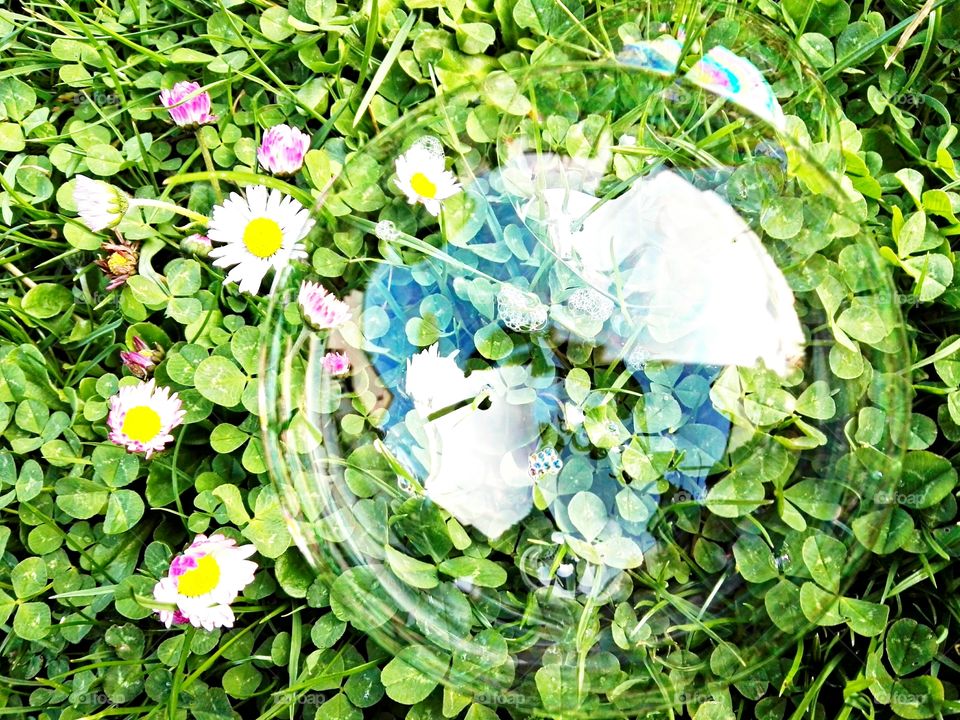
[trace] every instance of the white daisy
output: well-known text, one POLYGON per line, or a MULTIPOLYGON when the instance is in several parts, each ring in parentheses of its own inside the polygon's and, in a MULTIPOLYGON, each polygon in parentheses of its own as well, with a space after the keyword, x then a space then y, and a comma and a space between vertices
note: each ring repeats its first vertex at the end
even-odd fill
POLYGON ((78 175, 75 179, 73 193, 74 202, 81 220, 90 230, 96 232, 115 227, 119 224, 129 207, 130 201, 130 196, 118 188, 104 181, 93 179, 84 175, 78 175))
POLYGON ((298 201, 278 191, 258 185, 247 188, 244 195, 234 192, 224 203, 213 208, 207 235, 215 246, 208 256, 215 259, 213 264, 218 267, 231 268, 226 278, 227 282, 238 282, 240 292, 258 293, 263 279, 270 269, 281 270, 293 260, 307 257, 302 241, 315 223, 307 210, 298 201))
POLYGON ((121 388, 109 401, 110 409, 108 417, 109 441, 124 447, 130 452, 145 452, 147 459, 155 452, 161 451, 173 438, 171 431, 182 423, 185 413, 178 395, 165 387, 155 388, 155 380, 121 388))
POLYGON ((230 605, 244 588, 253 582, 257 564, 246 559, 256 551, 253 545, 236 546, 234 541, 218 533, 208 537, 199 534, 187 550, 172 560, 168 574, 155 585, 154 596, 157 601, 175 608, 157 610, 162 622, 167 626, 187 623, 210 630, 220 627, 233 627, 234 615, 230 605))
POLYGON ((434 216, 439 215, 442 201, 460 192, 461 187, 453 173, 445 170, 444 156, 432 151, 423 145, 416 144, 397 158, 395 163, 396 177, 394 181, 399 189, 405 194, 409 204, 421 203, 434 216))

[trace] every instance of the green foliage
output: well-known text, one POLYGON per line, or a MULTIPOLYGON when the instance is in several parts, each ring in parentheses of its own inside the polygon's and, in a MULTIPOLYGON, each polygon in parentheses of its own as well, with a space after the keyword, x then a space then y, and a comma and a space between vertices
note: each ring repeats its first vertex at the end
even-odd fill
MULTIPOLYGON (((323 195, 353 152, 431 96, 478 80, 479 101, 443 119, 477 144, 495 142, 502 117, 523 119, 537 112, 507 70, 557 51, 556 40, 595 6, 542 0, 240 3, 162 1, 37 3, 26 0, 0 8, 4 72, 0 74, 0 225, 0 627, 0 702, 5 714, 23 718, 162 717, 194 720, 393 717, 490 719, 516 698, 466 695, 437 681, 446 676, 513 681, 525 630, 504 634, 490 607, 464 599, 506 592, 512 540, 484 545, 424 498, 383 500, 395 469, 370 446, 350 454, 345 476, 366 524, 351 529, 382 562, 319 579, 297 551, 279 496, 268 480, 257 401, 264 305, 224 287, 222 270, 178 252, 184 220, 158 207, 132 212, 117 229, 142 244, 138 274, 113 293, 92 261, 102 239, 75 220, 71 188, 78 173, 109 180, 138 198, 165 198, 205 215, 218 199, 211 180, 164 183, 200 170, 252 174, 263 130, 282 121, 309 129, 315 139, 295 188, 306 200, 323 197, 330 212, 381 213, 411 235, 421 229, 375 163, 353 163, 347 188, 335 197, 323 195), (161 626, 152 610, 152 587, 195 534, 217 531, 256 547, 260 572, 236 603, 237 627, 226 632, 161 626), (106 442, 109 399, 133 380, 117 355, 138 336, 165 349, 155 378, 178 393, 187 415, 172 448, 149 461, 106 442), (386 589, 398 581, 415 590, 428 607, 445 607, 444 623, 421 630, 450 653, 415 645, 384 652, 369 635, 408 618, 386 589), (158 110, 158 90, 194 78, 210 89, 219 121, 196 134, 173 127, 158 110), (478 651, 455 650, 465 636, 478 651)), ((839 339, 824 370, 869 397, 877 373, 869 357, 895 349, 900 327, 872 298, 864 257, 847 238, 864 228, 875 234, 905 320, 912 365, 895 371, 914 400, 909 436, 892 438, 883 397, 876 397, 829 437, 822 430, 856 401, 818 381, 775 389, 750 372, 678 380, 669 367, 648 366, 650 390, 627 418, 605 400, 609 381, 577 366, 562 382, 563 401, 584 411, 584 437, 596 451, 621 447, 622 488, 606 497, 588 463, 568 462, 559 476, 536 487, 537 508, 563 508, 567 544, 578 557, 634 575, 638 586, 667 592, 671 614, 648 598, 636 605, 612 593, 602 610, 611 630, 597 633, 599 608, 563 601, 554 610, 572 637, 517 687, 558 717, 578 706, 582 657, 591 692, 615 698, 633 682, 620 664, 655 674, 676 712, 698 718, 877 717, 931 718, 957 714, 957 502, 956 442, 960 441, 960 283, 951 239, 960 233, 956 125, 960 14, 949 4, 937 7, 891 64, 893 46, 920 3, 785 2, 750 4, 798 42, 843 108, 843 157, 829 159, 858 196, 858 228, 832 217, 829 233, 797 198, 762 192, 743 169, 734 179, 766 235, 819 269, 816 278, 791 277, 797 291, 820 300, 825 330, 839 339), (652 440, 671 427, 689 454, 708 453, 717 440, 690 412, 734 387, 746 397, 736 416, 774 440, 711 484, 703 503, 679 503, 668 521, 692 539, 649 556, 612 532, 618 523, 646 524, 657 511, 658 481, 679 453, 652 440), (816 447, 846 442, 842 462, 882 475, 889 467, 879 447, 900 447, 900 485, 851 498, 842 468, 809 467, 798 480, 787 449, 816 447), (721 600, 687 592, 692 577, 719 576, 751 589, 755 627, 700 624, 700 608, 721 600), (760 626, 797 635, 794 650, 745 676, 740 669, 760 626), (662 641, 679 625, 702 645, 662 641), (837 527, 850 502, 859 509, 849 526, 837 527)), ((442 227, 449 242, 483 262, 535 262, 511 225, 495 243, 475 244, 480 227, 469 194, 447 205, 442 227)), ((473 337, 479 357, 495 363, 520 351, 495 318, 496 290, 485 278, 456 277, 451 288, 482 319, 473 337)), ((367 260, 370 247, 359 233, 342 232, 312 247, 311 270, 336 284, 367 260)), ((424 348, 456 331, 449 299, 433 293, 414 310, 403 329, 411 345, 424 348)), ((550 116, 548 141, 571 152, 591 146, 605 129, 598 113, 573 123, 562 111, 550 116)), ((360 437, 381 419, 358 399, 343 428, 360 437)), ((600 331, 588 322, 553 311, 558 324, 588 341, 600 331)), ((372 310, 362 323, 370 343, 386 333, 389 320, 372 310)), ((345 529, 328 517, 318 531, 338 543, 345 529)), ((290 429, 304 448, 316 442, 301 425, 290 429)), ((709 31, 717 40, 737 29, 719 21, 709 31)), ((777 87, 786 100, 800 87, 777 87)), ((623 178, 635 172, 619 157, 623 178)))

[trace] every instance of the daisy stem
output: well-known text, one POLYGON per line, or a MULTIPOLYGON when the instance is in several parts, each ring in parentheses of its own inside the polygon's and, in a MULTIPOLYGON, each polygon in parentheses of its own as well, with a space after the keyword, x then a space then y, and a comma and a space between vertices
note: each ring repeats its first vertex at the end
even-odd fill
POLYGON ((37 287, 37 284, 11 263, 5 263, 1 266, 13 276, 19 279, 25 285, 30 289, 37 287))
POLYGON ((475 410, 486 400, 490 398, 491 392, 489 389, 485 389, 473 397, 469 397, 441 408, 427 415, 427 421, 432 422, 448 414, 465 407, 470 406, 475 410))
POLYGON ((210 180, 218 203, 222 203, 223 199, 223 195, 218 180, 214 174, 216 170, 213 163, 212 157, 202 137, 201 128, 198 128, 196 132, 197 142, 202 154, 207 171, 211 174, 210 180))
POLYGON ((151 207, 170 211, 182 215, 191 219, 199 224, 206 226, 209 222, 209 218, 203 214, 187 209, 175 204, 160 200, 145 198, 132 198, 130 201, 130 207, 151 207))

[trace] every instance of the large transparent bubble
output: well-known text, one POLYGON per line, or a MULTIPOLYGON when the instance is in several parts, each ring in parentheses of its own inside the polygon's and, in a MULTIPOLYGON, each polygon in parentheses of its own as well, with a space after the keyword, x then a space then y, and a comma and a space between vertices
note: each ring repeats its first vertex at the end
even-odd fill
POLYGON ((898 527, 884 497, 897 490, 899 457, 910 439, 904 345, 897 300, 867 230, 866 205, 843 175, 840 130, 825 92, 795 46, 758 18, 721 4, 709 15, 675 16, 669 6, 626 5, 580 23, 533 53, 531 64, 486 75, 419 107, 358 150, 329 142, 321 160, 341 168, 318 209, 312 263, 275 278, 263 375, 265 443, 269 464, 299 547, 329 586, 332 611, 399 657, 404 702, 443 686, 445 707, 506 706, 516 715, 580 718, 655 716, 777 695, 787 677, 798 637, 823 625, 847 624, 855 635, 875 635, 880 609, 842 596, 865 546, 879 548, 898 527), (303 281, 318 282, 351 307, 351 320, 335 330, 310 329, 299 301, 303 281))

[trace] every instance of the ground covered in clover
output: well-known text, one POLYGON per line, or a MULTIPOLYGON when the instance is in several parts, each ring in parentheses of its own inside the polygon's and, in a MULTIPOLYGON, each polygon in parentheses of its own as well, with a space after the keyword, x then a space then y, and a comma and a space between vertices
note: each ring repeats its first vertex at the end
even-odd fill
MULTIPOLYGON (((582 696, 603 696, 608 717, 635 677, 657 678, 659 718, 929 718, 959 714, 957 444, 960 439, 960 279, 951 240, 960 232, 955 112, 960 81, 960 12, 949 2, 828 2, 754 0, 739 6, 764 17, 791 37, 842 109, 844 150, 834 168, 863 199, 859 229, 876 239, 904 326, 878 332, 866 310, 845 327, 857 341, 883 353, 895 329, 907 361, 885 371, 913 402, 909 430, 891 438, 880 407, 863 407, 843 439, 860 461, 888 467, 875 448, 896 448, 903 479, 830 537, 814 528, 845 513, 832 494, 809 484, 786 488, 768 467, 676 521, 688 540, 657 561, 630 565, 639 587, 654 588, 686 619, 679 628, 654 620, 659 605, 631 606, 626 596, 608 597, 606 608, 571 600, 569 644, 539 650, 535 660, 481 603, 466 605, 464 587, 499 592, 518 563, 516 533, 487 543, 420 498, 372 499, 397 470, 371 450, 356 453, 352 491, 364 499, 371 538, 406 532, 417 558, 386 551, 390 575, 456 609, 459 624, 448 629, 476 639, 483 652, 464 657, 415 644, 391 654, 375 644, 363 601, 387 604, 373 574, 318 578, 294 545, 260 440, 259 361, 270 277, 293 263, 308 269, 285 317, 310 333, 327 333, 356 321, 344 280, 397 231, 391 223, 307 243, 316 219, 307 212, 350 155, 431 98, 476 82, 478 112, 444 119, 447 132, 490 144, 500 116, 518 113, 507 71, 532 62, 605 2, 530 0, 229 2, 162 0, 44 3, 22 0, 0 10, 0 715, 50 719, 488 718, 518 716, 536 704, 547 717, 574 716, 582 696), (690 579, 734 577, 751 591, 751 624, 739 607, 701 623, 709 598, 690 579), (795 635, 785 652, 760 669, 738 676, 738 661, 766 629, 795 635), (455 676, 517 680, 513 691, 484 693, 439 682, 455 676)), ((410 147, 386 174, 370 162, 339 185, 341 202, 427 237, 464 188, 430 142, 410 147)), ((428 348, 443 335, 439 300, 403 328, 409 347, 428 348)), ((347 434, 372 436, 383 416, 360 400, 342 421, 347 434)), ((485 320, 474 337, 484 358, 499 359, 511 337, 485 320)), ((325 354, 321 372, 334 379, 353 372, 346 347, 325 354)), ((576 406, 599 384, 583 371, 564 387, 576 406)), ((840 255, 833 281, 856 285, 857 257, 840 255)), ((823 419, 829 402, 810 393, 804 417, 823 419)), ((774 408, 771 428, 796 414, 791 396, 789 409, 774 408)), ((587 412, 587 431, 596 446, 601 419, 587 412)), ((583 140, 591 125, 567 131, 583 140)))

